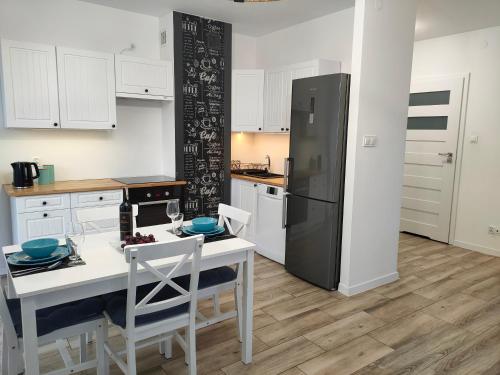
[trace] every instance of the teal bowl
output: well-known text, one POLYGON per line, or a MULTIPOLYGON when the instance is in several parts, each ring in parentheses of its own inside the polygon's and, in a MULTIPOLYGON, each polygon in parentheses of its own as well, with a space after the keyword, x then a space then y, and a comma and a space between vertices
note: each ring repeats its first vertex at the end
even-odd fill
POLYGON ((192 225, 194 230, 201 232, 206 232, 210 231, 214 229, 218 221, 216 219, 209 217, 200 217, 192 220, 192 225))
POLYGON ((28 241, 22 244, 21 247, 26 254, 33 258, 43 258, 48 257, 58 246, 60 242, 56 239, 52 238, 42 238, 28 241))

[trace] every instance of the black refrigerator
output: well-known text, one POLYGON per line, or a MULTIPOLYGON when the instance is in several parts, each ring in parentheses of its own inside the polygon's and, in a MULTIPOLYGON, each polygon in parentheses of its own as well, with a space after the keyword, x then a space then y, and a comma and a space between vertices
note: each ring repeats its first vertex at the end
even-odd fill
POLYGON ((337 289, 340 278, 340 269, 345 168, 350 76, 349 74, 333 74, 294 80, 292 87, 290 150, 289 158, 285 159, 285 171, 284 224, 286 228, 286 242, 285 265, 287 271, 311 283, 329 290, 337 289))

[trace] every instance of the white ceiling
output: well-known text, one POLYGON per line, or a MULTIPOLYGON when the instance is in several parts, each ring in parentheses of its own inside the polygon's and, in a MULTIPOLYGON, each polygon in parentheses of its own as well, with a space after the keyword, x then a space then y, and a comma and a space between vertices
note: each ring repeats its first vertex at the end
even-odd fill
POLYGON ((88 2, 136 12, 156 16, 162 16, 170 10, 174 10, 232 23, 234 32, 255 36, 263 35, 299 23, 354 6, 354 0, 284 0, 268 2, 240 3, 235 3, 231 0, 82 0, 88 2))
POLYGON ((459 33, 500 25, 500 0, 419 0, 419 4, 417 16, 416 35, 416 40, 426 39, 459 33))
MULTIPOLYGON (((88 2, 154 16, 160 16, 171 10, 193 14, 232 23, 235 32, 253 36, 260 36, 299 23, 354 6, 354 0, 283 0, 264 3, 235 3, 231 0, 82 0, 88 2)), ((418 0, 419 4, 417 17, 416 40, 426 39, 469 31, 482 28, 500 25, 500 0, 418 0)))

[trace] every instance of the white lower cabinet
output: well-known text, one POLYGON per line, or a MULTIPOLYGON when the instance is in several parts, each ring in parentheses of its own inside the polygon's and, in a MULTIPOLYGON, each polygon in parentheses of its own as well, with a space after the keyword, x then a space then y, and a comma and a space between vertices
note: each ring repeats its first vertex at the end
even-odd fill
POLYGON ((11 198, 12 231, 14 243, 22 243, 29 240, 43 237, 64 238, 65 234, 71 230, 72 224, 76 222, 76 213, 78 209, 102 206, 115 206, 117 215, 115 220, 109 221, 109 223, 99 223, 103 230, 119 230, 119 206, 122 200, 122 190, 112 190, 110 191, 102 191, 60 194, 20 197, 15 197, 11 198))
POLYGON ((283 198, 283 188, 272 186, 260 183, 255 183, 237 179, 232 179, 231 188, 231 204, 252 214, 251 222, 245 236, 246 239, 256 244, 258 253, 274 261, 284 264, 285 253, 286 231, 282 226, 283 198))
POLYGON ((14 238, 14 243, 22 242, 33 239, 44 237, 49 237, 62 238, 69 230, 71 226, 71 209, 65 209, 63 210, 51 210, 19 214, 17 221, 17 233, 13 234, 19 238, 14 238))

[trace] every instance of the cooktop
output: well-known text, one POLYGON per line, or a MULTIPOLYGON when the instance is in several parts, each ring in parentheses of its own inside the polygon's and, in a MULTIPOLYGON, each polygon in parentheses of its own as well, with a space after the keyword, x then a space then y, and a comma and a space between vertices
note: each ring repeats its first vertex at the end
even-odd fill
POLYGON ((172 177, 161 175, 156 175, 154 176, 148 176, 130 177, 126 177, 114 178, 114 180, 127 185, 136 184, 155 183, 168 182, 172 182, 176 181, 176 179, 172 177))

